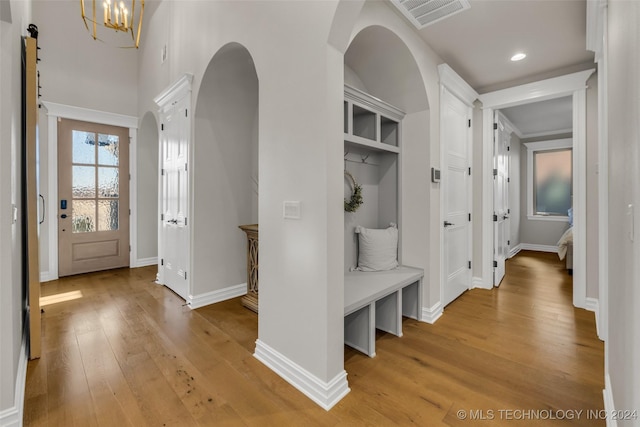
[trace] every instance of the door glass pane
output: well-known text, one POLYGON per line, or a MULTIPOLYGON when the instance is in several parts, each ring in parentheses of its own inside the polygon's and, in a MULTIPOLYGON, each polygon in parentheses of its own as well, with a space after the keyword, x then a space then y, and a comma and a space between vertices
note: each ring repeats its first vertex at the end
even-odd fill
POLYGON ((91 164, 95 164, 95 133, 74 130, 72 131, 73 147, 73 163, 91 164))
POLYGON ((99 200, 98 203, 98 231, 113 231, 118 229, 118 200, 99 200))
POLYGON ((568 210, 571 206, 572 166, 572 154, 571 150, 558 150, 554 151, 537 152, 534 157, 535 187, 535 205, 536 213, 543 213, 553 215, 567 215, 568 210))
POLYGON ((96 216, 96 205, 94 200, 72 200, 72 233, 95 232, 96 216))
POLYGON ((98 167, 98 179, 99 197, 117 198, 119 195, 119 188, 118 169, 110 167, 98 167))
POLYGON ((95 197, 95 167, 91 166, 72 166, 72 190, 73 198, 91 198, 95 197))
POLYGON ((119 137, 115 135, 98 134, 98 163, 102 165, 118 166, 119 150, 119 137))

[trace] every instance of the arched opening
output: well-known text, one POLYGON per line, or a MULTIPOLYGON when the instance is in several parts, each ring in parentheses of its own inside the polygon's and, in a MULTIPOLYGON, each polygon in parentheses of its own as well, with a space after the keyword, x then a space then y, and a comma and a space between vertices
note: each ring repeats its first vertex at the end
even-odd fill
MULTIPOLYGON (((369 152, 345 141, 345 164, 345 168, 362 187, 363 205, 357 212, 345 214, 345 271, 357 264, 357 236, 354 231, 358 225, 370 228, 385 228, 392 222, 398 224, 400 239, 398 254, 400 263, 426 267, 428 252, 429 230, 427 219, 429 214, 428 182, 406 179, 423 175, 430 161, 429 138, 429 105, 423 76, 413 55, 403 40, 392 31, 381 26, 369 26, 360 31, 353 39, 344 56, 344 86, 350 86, 398 108, 403 112, 401 139, 397 142, 399 153, 369 152), (411 209, 403 209, 402 200, 411 202, 411 209)), ((351 192, 350 183, 345 179, 345 198, 351 192)))
POLYGON ((157 263, 158 247, 158 175, 159 137, 157 121, 153 113, 147 112, 142 118, 138 132, 136 159, 136 204, 137 208, 136 255, 137 265, 140 266, 157 263))
POLYGON ((193 295, 202 295, 244 284, 247 280, 246 235, 237 227, 248 224, 256 224, 258 220, 258 78, 253 60, 246 48, 236 43, 230 43, 221 48, 211 60, 204 74, 197 96, 194 125, 193 172, 193 217, 193 276, 192 289, 193 295))

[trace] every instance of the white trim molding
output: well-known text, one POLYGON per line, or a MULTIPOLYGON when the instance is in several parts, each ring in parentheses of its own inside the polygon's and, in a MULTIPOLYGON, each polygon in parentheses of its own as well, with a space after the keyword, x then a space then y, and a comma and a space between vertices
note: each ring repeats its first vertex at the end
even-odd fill
MULTIPOLYGON (((492 282, 493 266, 493 177, 490 172, 493 168, 493 122, 494 110, 528 103, 571 95, 573 99, 573 128, 572 132, 573 148, 573 173, 574 255, 573 302, 575 307, 584 308, 586 296, 586 211, 586 189, 585 185, 586 167, 586 81, 596 69, 591 69, 580 72, 488 93, 480 95, 483 111, 483 137, 482 226, 482 277, 484 282, 492 282)), ((526 249, 523 243, 521 249, 526 249)))
POLYGON ((560 139, 536 142, 522 143, 526 147, 527 157, 527 175, 526 190, 527 218, 530 220, 556 221, 569 222, 568 215, 543 215, 534 213, 533 199, 534 189, 534 153, 541 151, 564 149, 573 149, 573 141, 570 137, 566 139, 560 139))
POLYGON ((427 308, 428 307, 422 307, 421 314, 421 321, 426 323, 433 324, 442 316, 443 310, 442 303, 439 301, 431 307, 427 308))
POLYGON ((479 97, 478 93, 465 81, 447 64, 438 64, 438 69, 440 80, 440 84, 448 89, 453 94, 470 107, 473 107, 473 104, 479 97))
POLYGON ((308 397, 324 409, 328 411, 345 396, 350 392, 347 380, 347 373, 343 370, 335 376, 332 380, 325 382, 286 357, 260 340, 257 340, 254 357, 260 361, 284 379, 290 384, 308 397))
POLYGON ((571 95, 578 90, 586 88, 586 81, 596 69, 590 69, 584 71, 530 83, 512 88, 505 89, 487 93, 479 96, 484 108, 491 108, 495 109, 508 107, 525 104, 534 101, 541 101, 571 95))
POLYGON ((508 256, 509 260, 510 259, 517 255, 522 249, 522 244, 518 244, 512 248, 511 247, 508 256))
POLYGON ((144 267, 158 264, 158 258, 156 257, 151 257, 147 258, 140 258, 136 260, 135 267, 144 267))
POLYGON ((24 401, 26 384, 26 377, 28 360, 27 351, 27 327, 23 334, 18 364, 14 396, 14 404, 12 407, 5 409, 0 412, 0 427, 21 427, 23 424, 24 401))
POLYGON ((558 251, 558 246, 547 245, 535 244, 526 243, 522 243, 518 246, 520 246, 520 250, 528 250, 542 252, 557 253, 558 251))
MULTIPOLYGON (((610 375, 607 373, 605 376, 605 389, 603 390, 603 394, 604 406, 605 414, 610 414, 615 413, 615 406, 612 391, 612 387, 610 375)), ((607 415, 606 420, 606 427, 617 427, 617 419, 607 415)))
POLYGON ((246 283, 236 285, 208 292, 203 294, 193 295, 190 294, 186 302, 191 309, 196 309, 208 305, 245 295, 247 291, 247 287, 246 283))
MULTIPOLYGON (((89 109, 73 106, 44 101, 42 102, 48 118, 47 125, 47 150, 48 162, 47 193, 48 197, 46 221, 49 221, 48 232, 48 239, 49 243, 48 252, 49 266, 40 265, 43 268, 48 268, 46 277, 47 281, 59 279, 58 246, 58 133, 58 119, 62 118, 89 122, 129 128, 130 141, 135 150, 138 122, 137 117, 89 109)), ((132 247, 131 254, 135 253, 135 248, 137 232, 137 219, 135 206, 131 205, 129 240, 132 247)), ((130 190, 136 190, 132 186, 136 181, 136 168, 131 168, 130 162, 130 172, 131 176, 130 190)), ((135 193, 130 193, 130 198, 135 196, 135 193)), ((130 265, 133 260, 130 255, 130 265)))
POLYGON ((485 286, 483 281, 482 278, 483 277, 472 277, 472 289, 477 289, 475 288, 484 289, 491 289, 492 287, 493 286, 489 287, 485 286))

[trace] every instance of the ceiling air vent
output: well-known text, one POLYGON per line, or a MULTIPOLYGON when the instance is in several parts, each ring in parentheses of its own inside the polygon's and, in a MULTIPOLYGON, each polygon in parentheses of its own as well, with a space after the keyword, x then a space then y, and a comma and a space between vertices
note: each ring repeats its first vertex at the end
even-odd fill
POLYGON ((417 29, 422 29, 436 22, 462 11, 470 8, 469 0, 391 0, 391 3, 395 5, 414 25, 417 29))

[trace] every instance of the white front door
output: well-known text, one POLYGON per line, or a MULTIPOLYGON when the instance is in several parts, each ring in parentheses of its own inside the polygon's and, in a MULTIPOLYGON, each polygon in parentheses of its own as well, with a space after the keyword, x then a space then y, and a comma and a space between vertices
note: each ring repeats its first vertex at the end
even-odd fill
POLYGON ((496 111, 495 115, 494 146, 494 252, 494 286, 499 286, 505 274, 505 263, 508 256, 509 248, 508 242, 510 233, 508 184, 509 180, 508 174, 509 168, 509 148, 511 132, 506 129, 504 121, 499 111, 496 111))
POLYGON ((470 125, 471 109, 455 96, 443 89, 442 97, 441 122, 442 177, 441 184, 443 211, 443 306, 447 305, 469 288, 471 283, 470 224, 469 186, 470 182, 470 125))
POLYGON ((160 136, 161 175, 160 204, 161 208, 160 237, 159 245, 161 260, 159 281, 186 300, 189 293, 189 279, 188 274, 190 237, 189 232, 188 199, 189 201, 188 158, 190 135, 190 129, 188 113, 188 97, 184 97, 163 114, 160 136))

